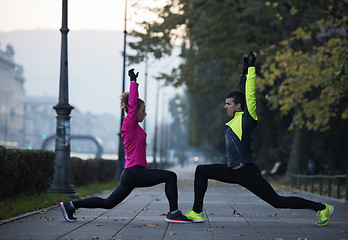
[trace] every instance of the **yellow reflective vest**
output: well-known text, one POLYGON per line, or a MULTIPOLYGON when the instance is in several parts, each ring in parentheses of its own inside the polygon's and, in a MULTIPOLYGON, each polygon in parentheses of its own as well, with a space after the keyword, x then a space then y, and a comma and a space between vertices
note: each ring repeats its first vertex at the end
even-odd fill
POLYGON ((239 84, 238 91, 241 91, 245 93, 245 97, 244 112, 235 112, 234 117, 230 121, 226 123, 225 128, 226 151, 227 157, 227 165, 229 168, 234 166, 246 164, 253 163, 253 160, 251 152, 251 144, 252 140, 251 135, 257 124, 256 105, 255 87, 256 83, 256 78, 255 67, 248 67, 248 73, 246 76, 242 75, 239 84))

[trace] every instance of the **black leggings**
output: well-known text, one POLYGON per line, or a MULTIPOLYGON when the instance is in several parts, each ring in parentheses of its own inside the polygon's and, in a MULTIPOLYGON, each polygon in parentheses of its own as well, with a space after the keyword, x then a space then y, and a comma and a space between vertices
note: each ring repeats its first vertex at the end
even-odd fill
POLYGON ((227 183, 238 184, 244 187, 274 207, 277 208, 306 209, 311 209, 315 211, 324 210, 325 205, 298 197, 291 197, 279 196, 270 185, 262 176, 260 171, 257 166, 253 164, 248 164, 236 170, 228 169, 226 164, 213 164, 209 165, 200 165, 196 168, 194 184, 194 200, 193 211, 198 213, 202 212, 204 196, 208 186, 208 179, 212 179, 227 183))
POLYGON ((165 194, 168 199, 169 203, 170 211, 174 211, 178 209, 178 205, 177 202, 178 198, 177 181, 177 177, 175 173, 170 171, 157 169, 147 169, 139 165, 125 169, 120 176, 120 183, 117 187, 111 194, 108 198, 104 199, 99 197, 92 197, 80 200, 74 201, 73 200, 73 204, 76 209, 81 208, 99 208, 110 209, 114 207, 120 203, 131 193, 134 188, 141 187, 148 187, 156 185, 161 183, 165 183, 165 194))

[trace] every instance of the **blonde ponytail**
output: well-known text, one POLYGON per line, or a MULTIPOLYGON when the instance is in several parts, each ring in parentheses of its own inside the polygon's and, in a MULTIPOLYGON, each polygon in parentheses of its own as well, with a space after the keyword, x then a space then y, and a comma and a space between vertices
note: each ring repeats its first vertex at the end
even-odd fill
MULTIPOLYGON (((126 113, 128 113, 129 105, 128 101, 129 97, 129 92, 124 92, 120 97, 120 105, 121 109, 124 109, 126 113)), ((137 109, 139 109, 141 105, 141 104, 145 104, 145 103, 142 99, 138 98, 137 105, 137 109)))

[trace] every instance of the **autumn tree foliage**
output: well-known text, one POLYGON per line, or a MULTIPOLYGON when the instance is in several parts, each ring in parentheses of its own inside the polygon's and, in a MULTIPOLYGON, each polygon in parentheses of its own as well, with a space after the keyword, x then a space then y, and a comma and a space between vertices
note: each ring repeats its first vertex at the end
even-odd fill
POLYGON ((266 1, 247 0, 243 1, 233 0, 168 0, 164 7, 150 10, 158 15, 158 20, 151 23, 141 23, 142 31, 135 31, 131 33, 137 40, 128 45, 137 52, 132 61, 140 61, 150 54, 157 58, 170 54, 174 46, 180 46, 183 62, 174 73, 163 73, 158 77, 175 86, 185 84, 187 88, 186 96, 189 106, 188 114, 189 124, 189 144, 209 150, 212 161, 223 161, 225 152, 223 129, 224 124, 227 120, 223 107, 224 97, 227 92, 236 89, 241 71, 242 58, 250 49, 257 53, 257 109, 260 121, 258 127, 255 131, 253 148, 256 161, 263 168, 269 168, 277 161, 281 161, 288 171, 299 170, 306 171, 309 158, 317 158, 321 166, 327 165, 332 169, 348 169, 348 164, 343 160, 348 153, 347 126, 348 109, 347 102, 348 97, 347 64, 347 2, 335 0, 276 0, 266 1), (330 147, 323 148, 330 141, 330 147))

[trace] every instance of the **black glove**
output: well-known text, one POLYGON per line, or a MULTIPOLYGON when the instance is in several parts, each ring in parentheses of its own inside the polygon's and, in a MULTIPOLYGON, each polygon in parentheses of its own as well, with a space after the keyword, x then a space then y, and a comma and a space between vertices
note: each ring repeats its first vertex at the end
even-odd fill
POLYGON ((134 69, 130 69, 128 72, 128 76, 130 77, 130 81, 132 81, 136 82, 139 72, 135 74, 134 71, 134 69))
POLYGON ((242 72, 242 75, 246 75, 248 73, 249 61, 248 57, 244 57, 243 60, 244 60, 242 72))
POLYGON ((252 50, 251 52, 250 50, 249 55, 249 67, 254 66, 255 68, 255 64, 256 58, 252 50))

